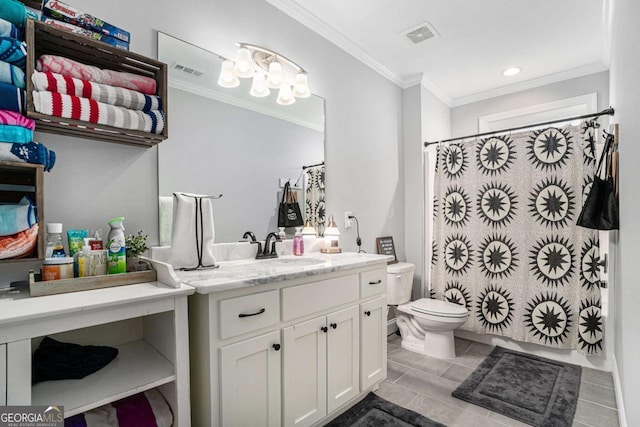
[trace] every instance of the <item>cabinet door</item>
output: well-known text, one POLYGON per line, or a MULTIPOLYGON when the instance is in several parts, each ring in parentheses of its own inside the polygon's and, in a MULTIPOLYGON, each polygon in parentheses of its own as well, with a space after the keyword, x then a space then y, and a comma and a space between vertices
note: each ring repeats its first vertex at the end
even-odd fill
POLYGON ((221 425, 226 427, 263 426, 279 427, 281 423, 281 364, 280 339, 279 332, 276 331, 227 346, 220 349, 221 407, 221 425))
POLYGON ((358 305, 327 315, 328 332, 327 337, 327 412, 330 413, 354 397, 359 393, 359 326, 358 305))
POLYGON ((1 343, 0 348, 0 406, 6 406, 6 393, 7 381, 6 374, 7 376, 6 355, 6 345, 1 343))
POLYGON ((386 378, 387 372, 386 353, 387 355, 386 326, 387 313, 386 298, 384 295, 373 300, 360 305, 361 344, 360 361, 360 389, 364 390, 376 383, 386 378))
POLYGON ((327 329, 326 318, 323 316, 315 319, 288 327, 283 329, 284 385, 284 426, 309 426, 326 416, 326 369, 327 329))

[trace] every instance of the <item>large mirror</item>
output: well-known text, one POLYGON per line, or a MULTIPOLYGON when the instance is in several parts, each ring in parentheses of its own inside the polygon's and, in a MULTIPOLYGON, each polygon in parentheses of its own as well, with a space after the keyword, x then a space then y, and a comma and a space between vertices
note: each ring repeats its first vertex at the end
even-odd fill
POLYGON ((160 235, 161 244, 167 244, 167 209, 163 207, 163 197, 171 196, 175 192, 184 192, 224 196, 213 201, 216 243, 239 241, 245 231, 253 231, 259 239, 263 239, 269 231, 277 231, 278 205, 283 183, 289 181, 296 189, 301 211, 305 216, 306 186, 311 185, 309 172, 324 172, 316 167, 305 168, 324 163, 324 99, 314 95, 308 98, 298 99, 293 105, 283 106, 276 103, 276 93, 264 98, 255 98, 249 95, 251 79, 241 79, 241 85, 231 89, 219 87, 217 83, 222 59, 217 54, 163 33, 158 33, 158 59, 169 65, 169 100, 168 111, 169 138, 158 146, 158 164, 161 226, 160 235))

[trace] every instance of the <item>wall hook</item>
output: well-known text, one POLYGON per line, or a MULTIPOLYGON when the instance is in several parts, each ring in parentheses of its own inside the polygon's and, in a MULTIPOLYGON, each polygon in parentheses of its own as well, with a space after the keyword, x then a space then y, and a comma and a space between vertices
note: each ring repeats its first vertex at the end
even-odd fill
POLYGON ((603 259, 602 257, 600 258, 599 259, 597 263, 598 266, 603 268, 603 273, 606 274, 608 270, 608 254, 605 253, 603 259))

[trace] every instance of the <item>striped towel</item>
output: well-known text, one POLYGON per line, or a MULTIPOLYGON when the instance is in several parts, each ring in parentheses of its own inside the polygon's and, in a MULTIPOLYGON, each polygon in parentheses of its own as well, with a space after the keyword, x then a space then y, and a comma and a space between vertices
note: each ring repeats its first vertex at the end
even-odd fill
POLYGON ((10 84, 0 82, 0 109, 13 111, 20 112, 24 112, 25 107, 26 103, 25 100, 26 94, 25 90, 10 84))
POLYGON ((29 229, 25 230, 13 235, 0 237, 0 259, 6 259, 26 257, 31 254, 36 247, 39 227, 37 223, 32 225, 29 229))
POLYGON ((25 75, 24 71, 20 68, 16 66, 0 60, 0 82, 9 84, 24 89, 26 85, 25 82, 25 75))
POLYGON ((33 97, 34 107, 37 112, 53 116, 112 126, 124 129, 144 131, 157 134, 161 133, 164 127, 164 114, 160 109, 147 112, 131 110, 102 103, 89 99, 52 92, 44 91, 33 91, 33 97))
POLYGON ((4 61, 22 68, 26 65, 26 43, 11 37, 0 37, 0 61, 4 61))
POLYGON ((93 66, 83 64, 73 60, 64 57, 52 55, 42 55, 37 59, 36 70, 43 72, 52 72, 75 78, 108 85, 125 88, 141 92, 145 94, 152 95, 156 94, 156 81, 151 78, 135 74, 110 70, 103 70, 93 66))
POLYGON ((103 103, 135 110, 149 111, 154 110, 162 110, 162 103, 160 97, 153 95, 147 95, 139 92, 126 89, 74 78, 55 73, 47 72, 34 72, 32 79, 35 89, 41 91, 59 92, 59 93, 92 99, 103 103))
POLYGON ((21 126, 28 129, 33 130, 35 129, 35 121, 25 117, 23 115, 13 111, 4 110, 0 110, 0 124, 6 125, 21 126))
POLYGON ((0 18, 0 36, 5 37, 11 37, 16 39, 23 40, 20 32, 16 26, 10 22, 4 19, 0 18))

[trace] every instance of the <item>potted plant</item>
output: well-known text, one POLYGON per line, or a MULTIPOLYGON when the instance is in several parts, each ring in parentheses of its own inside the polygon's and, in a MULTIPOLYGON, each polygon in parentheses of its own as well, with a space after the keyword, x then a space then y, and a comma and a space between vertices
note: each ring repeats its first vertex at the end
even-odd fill
POLYGON ((125 238, 126 254, 127 268, 126 272, 144 271, 150 269, 147 263, 139 259, 139 256, 148 250, 146 242, 148 238, 148 234, 144 235, 140 229, 136 235, 130 234, 125 238))

